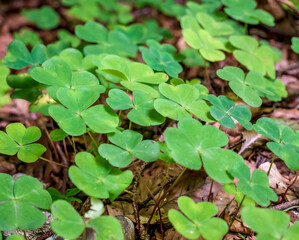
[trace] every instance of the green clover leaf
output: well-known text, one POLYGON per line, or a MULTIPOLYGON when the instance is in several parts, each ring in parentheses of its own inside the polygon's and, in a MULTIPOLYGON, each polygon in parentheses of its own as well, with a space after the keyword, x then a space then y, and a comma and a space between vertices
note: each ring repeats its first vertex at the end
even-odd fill
POLYGON ((178 205, 181 210, 183 214, 176 210, 172 209, 168 212, 168 216, 170 221, 176 230, 185 237, 189 239, 197 239, 201 236, 208 240, 221 240, 228 231, 228 227, 226 223, 223 219, 213 217, 218 212, 217 206, 209 202, 201 202, 196 204, 191 198, 184 196, 178 198, 178 205))
POLYGON ((22 29, 20 33, 15 32, 13 35, 15 39, 21 41, 26 45, 33 47, 36 45, 43 43, 39 37, 38 33, 34 32, 31 31, 26 29, 22 29))
POLYGON ((88 195, 92 197, 99 198, 108 198, 112 201, 124 190, 130 185, 132 181, 133 175, 131 171, 127 170, 123 172, 118 169, 113 167, 105 160, 100 157, 95 157, 89 153, 85 152, 81 152, 76 155, 75 159, 77 166, 71 166, 69 170, 69 176, 71 180, 77 187, 88 195))
POLYGON ((31 65, 36 66, 43 63, 48 57, 46 48, 44 45, 40 44, 36 45, 32 50, 30 54, 24 43, 18 40, 13 40, 8 46, 6 55, 3 60, 6 66, 13 69, 21 69, 31 65))
POLYGON ((259 23, 260 22, 270 26, 274 26, 275 25, 273 16, 267 12, 263 10, 259 9, 255 9, 257 5, 255 0, 248 0, 244 1, 240 0, 222 0, 222 3, 227 7, 223 9, 229 16, 239 21, 254 25, 259 23))
POLYGON ((53 203, 51 207, 51 212, 53 216, 53 221, 51 222, 51 226, 52 230, 60 236, 67 239, 74 239, 78 237, 82 234, 85 227, 85 226, 81 217, 69 202, 62 200, 58 200, 54 202, 53 203))
POLYGON ((59 23, 59 16, 51 7, 47 6, 44 6, 39 9, 26 9, 22 10, 22 14, 25 18, 31 22, 35 23, 39 28, 44 29, 52 29, 57 27, 59 23))
POLYGON ((225 58, 225 54, 221 51, 219 50, 224 50, 226 49, 222 41, 218 38, 213 36, 206 30, 202 29, 194 18, 190 16, 184 16, 181 20, 181 24, 183 31, 182 30, 184 40, 186 41, 189 46, 195 49, 198 49, 200 53, 203 57, 205 59, 212 62, 224 60, 225 58))
POLYGON ((270 150, 276 155, 283 160, 290 169, 295 170, 299 170, 299 150, 298 152, 299 144, 299 136, 289 126, 285 125, 278 125, 273 119, 269 118, 263 118, 258 119, 256 123, 253 127, 255 131, 271 139, 274 142, 268 142, 267 145, 270 150))
POLYGON ((239 205, 242 201, 242 207, 253 206, 255 206, 255 201, 251 198, 248 196, 247 195, 245 199, 244 197, 245 195, 236 187, 234 183, 228 183, 223 185, 223 190, 228 193, 232 195, 234 195, 235 199, 239 205))
POLYGON ((92 227, 96 232, 95 236, 95 240, 109 239, 114 240, 124 240, 124 235, 121 224, 120 223, 116 218, 108 216, 103 216, 93 219, 88 222, 87 226, 92 227))
POLYGON ((89 45, 83 48, 86 55, 91 54, 99 54, 103 53, 114 54, 126 57, 126 56, 131 57, 135 57, 137 50, 137 46, 131 42, 129 38, 123 33, 119 31, 113 30, 109 32, 104 26, 98 23, 94 22, 87 22, 84 26, 80 25, 76 25, 75 32, 78 37, 88 42, 97 43, 96 45, 89 45))
POLYGON ((297 37, 292 37, 291 41, 292 43, 291 47, 294 52, 298 54, 299 54, 299 38, 297 37))
POLYGON ((180 84, 176 86, 172 86, 169 84, 163 83, 159 85, 159 91, 166 98, 160 98, 155 100, 154 105, 155 108, 162 116, 171 118, 175 120, 180 120, 187 117, 191 117, 190 113, 194 114, 197 117, 204 121, 211 122, 215 121, 210 114, 210 107, 209 103, 201 99, 200 93, 198 89, 190 84, 180 84))
POLYGON ((250 169, 245 164, 241 165, 246 167, 239 168, 238 163, 233 166, 231 165, 228 170, 232 175, 240 180, 237 185, 238 191, 251 198, 257 203, 262 206, 268 206, 270 203, 270 201, 274 201, 274 202, 278 200, 278 198, 274 191, 269 187, 269 182, 267 174, 263 171, 258 169, 254 170, 250 178, 250 169))
POLYGON ((232 128, 236 128, 236 126, 232 118, 232 117, 235 119, 243 126, 248 130, 252 130, 252 125, 250 122, 251 118, 251 114, 250 110, 247 106, 243 105, 235 105, 235 102, 228 98, 222 95, 218 97, 215 97, 217 96, 209 94, 208 99, 213 105, 210 110, 211 114, 219 123, 225 127, 232 128))
POLYGON ((289 226, 290 218, 288 214, 284 212, 273 209, 268 209, 252 207, 247 207, 242 210, 241 215, 244 222, 253 230, 257 233, 257 240, 291 240, 296 239, 299 233, 299 221, 295 222, 290 228, 289 226))
POLYGON ((0 95, 0 106, 4 105, 10 102, 10 98, 6 95, 7 93, 11 88, 7 82, 7 78, 9 75, 10 71, 8 67, 7 68, 3 62, 4 61, 0 61, 0 82, 1 86, 0 95))
POLYGON ((189 67, 192 67, 200 65, 200 66, 204 66, 204 60, 197 50, 191 48, 187 48, 182 51, 179 53, 185 57, 183 61, 184 64, 189 67))
POLYGON ((20 123, 12 123, 6 126, 6 130, 7 134, 0 130, 0 153, 9 155, 13 155, 17 154, 17 156, 21 161, 29 163, 35 162, 47 149, 42 145, 37 143, 32 143, 38 140, 41 136, 41 132, 39 128, 34 126, 29 127, 25 129, 25 126, 20 123))
POLYGON ((154 70, 159 71, 164 71, 169 75, 172 77, 177 77, 179 73, 183 70, 181 66, 175 59, 172 54, 173 52, 172 46, 167 44, 160 44, 157 42, 152 40, 148 40, 147 44, 150 48, 143 47, 139 47, 139 49, 146 64, 149 66, 154 70), (171 46, 170 51, 169 50, 169 46, 171 46))
MULTIPOLYGON (((25 238, 19 235, 13 234, 9 236, 5 239, 8 240, 25 240, 25 238)), ((1 236, 1 232, 0 235, 0 239, 2 240, 1 236)))
POLYGON ((271 78, 275 78, 276 73, 275 72, 275 62, 279 62, 279 58, 277 54, 271 46, 264 45, 260 46, 257 40, 250 36, 232 36, 228 39, 232 45, 238 49, 234 50, 233 54, 236 59, 249 70, 254 70, 264 75, 268 74, 271 78))
POLYGON ((92 57, 93 56, 86 56, 84 59, 82 54, 79 50, 72 48, 68 48, 59 53, 59 57, 66 62, 70 66, 73 71, 75 70, 76 71, 89 70, 93 68, 94 66, 91 61, 92 57))
POLYGON ((210 125, 203 125, 198 121, 191 118, 186 118, 178 122, 178 128, 168 128, 165 132, 165 141, 171 152, 174 161, 188 168, 196 170, 200 170, 203 164, 208 175, 216 181, 224 183, 230 183, 233 179, 233 178, 228 171, 232 165, 238 166, 238 168, 243 169, 244 161, 242 157, 234 152, 227 149, 221 149, 220 147, 227 145, 228 140, 227 136, 220 130, 210 125))
POLYGON ((43 225, 46 220, 46 216, 37 208, 44 209, 50 209, 51 204, 52 200, 50 195, 47 191, 43 189, 43 185, 36 179, 30 176, 24 175, 19 177, 16 181, 8 174, 0 173, 0 183, 1 187, 0 198, 0 231, 12 231, 17 229, 26 230, 32 230, 39 227, 43 225))
POLYGON ((125 110, 132 108, 132 109, 127 115, 129 120, 137 124, 144 126, 149 126, 162 124, 166 119, 156 111, 154 107, 154 99, 149 95, 143 92, 139 91, 133 91, 133 97, 134 105, 128 95, 123 91, 119 89, 111 89, 108 94, 109 96, 106 101, 108 105, 114 109, 125 110))
POLYGON ((107 159, 111 165, 118 167, 125 167, 129 165, 133 160, 133 156, 146 162, 151 162, 157 160, 159 155, 160 150, 159 145, 157 142, 150 140, 146 140, 142 141, 143 136, 139 133, 131 130, 124 130, 123 132, 117 131, 114 133, 108 134, 108 140, 115 145, 109 144, 101 144, 99 148, 99 152, 101 156, 107 159))
POLYGON ((238 96, 242 98, 244 102, 251 106, 255 107, 259 107, 262 103, 262 99, 260 97, 260 92, 266 94, 273 95, 273 93, 267 89, 267 84, 265 78, 259 73, 255 71, 250 71, 246 76, 241 68, 227 66, 217 71, 217 75, 224 80, 229 81, 229 85, 233 92, 238 96))

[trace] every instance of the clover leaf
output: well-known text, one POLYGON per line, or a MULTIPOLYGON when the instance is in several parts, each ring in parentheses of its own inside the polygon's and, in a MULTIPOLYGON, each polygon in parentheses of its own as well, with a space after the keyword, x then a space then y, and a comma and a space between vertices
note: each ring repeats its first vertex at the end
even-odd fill
POLYGON ((116 218, 109 216, 103 216, 96 218, 89 221, 87 226, 92 227, 96 232, 95 236, 95 240, 109 239, 114 240, 124 240, 124 235, 121 224, 120 223, 116 218))
POLYGON ((134 105, 128 95, 123 91, 119 89, 111 89, 108 94, 109 96, 106 101, 108 105, 114 109, 125 110, 133 108, 132 109, 127 116, 129 120, 137 124, 144 126, 149 126, 162 124, 166 119, 156 111, 154 107, 154 99, 150 95, 140 91, 133 91, 133 97, 134 105))
POLYGON ((289 228, 290 218, 287 213, 273 209, 267 209, 252 207, 247 207, 242 210, 241 215, 244 222, 253 230, 257 233, 257 240, 289 240, 296 239, 299 233, 299 221, 297 221, 289 228))
MULTIPOLYGON (((13 234, 9 236, 5 239, 8 240, 25 240, 25 238, 21 236, 16 234, 13 234)), ((1 236, 1 232, 0 235, 0 239, 2 240, 1 236)))
POLYGON ((221 149, 221 147, 226 145, 228 141, 227 136, 220 130, 210 125, 203 125, 198 121, 191 118, 186 118, 178 122, 178 128, 168 128, 165 132, 165 141, 171 152, 174 161, 190 169, 199 170, 203 165, 208 175, 216 181, 224 183, 229 183, 234 179, 228 171, 232 165, 236 165, 240 170, 244 168, 242 157, 234 152, 227 149, 221 149))
POLYGON ((184 40, 186 41, 189 46, 195 49, 198 49, 200 53, 203 57, 205 59, 212 62, 224 60, 225 58, 225 54, 221 51, 219 50, 224 50, 226 49, 223 43, 219 38, 215 37, 214 37, 206 30, 202 29, 194 18, 190 16, 184 16, 181 20, 181 24, 183 31, 182 30, 184 40))
POLYGON ((232 36, 228 39, 232 45, 238 49, 233 51, 233 54, 236 59, 250 70, 254 70, 259 72, 263 75, 268 74, 271 78, 275 78, 275 62, 279 62, 279 58, 276 52, 269 46, 265 45, 259 46, 258 41, 254 38, 250 36, 244 36, 232 36))
POLYGON ((10 100, 8 96, 6 95, 7 93, 11 88, 8 84, 7 82, 7 78, 9 75, 10 71, 8 67, 7 68, 3 62, 4 61, 0 61, 0 82, 1 86, 0 95, 0 106, 4 105, 10 102, 10 100))
POLYGON ((51 29, 56 28, 59 23, 59 16, 51 7, 47 6, 44 6, 39 9, 26 9, 22 10, 22 14, 25 18, 31 22, 34 22, 39 28, 44 29, 51 29))
POLYGON ((17 154, 17 156, 21 161, 29 163, 35 162, 47 149, 42 145, 37 143, 32 143, 38 140, 41 136, 41 132, 39 128, 34 126, 29 127, 25 129, 25 126, 20 123, 12 123, 6 126, 6 133, 0 130, 0 153, 9 155, 13 155, 17 154))
POLYGON ((238 96, 242 98, 244 102, 251 106, 255 107, 259 107, 262 103, 262 99, 260 97, 260 92, 271 95, 273 95, 272 91, 267 90, 267 84, 265 78, 259 73, 255 71, 250 71, 246 76, 241 68, 227 66, 217 71, 217 75, 224 80, 229 81, 229 85, 233 92, 238 96))
POLYGON ((37 45, 32 49, 31 54, 28 50, 23 42, 18 40, 13 40, 8 46, 6 55, 3 60, 6 65, 10 68, 15 69, 20 69, 24 68, 28 66, 37 66, 43 63, 47 58, 47 53, 46 48, 44 45, 40 44, 37 45))
POLYGON ((208 99, 213 105, 210 110, 211 114, 219 123, 225 127, 232 128, 236 128, 236 126, 232 118, 232 117, 235 119, 243 126, 248 130, 252 130, 252 125, 250 122, 251 118, 251 114, 250 110, 247 106, 243 105, 235 105, 235 102, 228 98, 222 95, 218 97, 215 97, 217 96, 209 94, 208 99))
POLYGON ((239 0, 222 0, 222 3, 227 7, 223 9, 229 16, 239 21, 241 21, 250 24, 257 24, 260 22, 270 26, 274 26, 274 19, 272 15, 265 11, 260 9, 255 9, 257 5, 255 0, 245 0, 247 1, 239 0))
POLYGON ((37 208, 49 210, 52 200, 50 195, 47 191, 43 189, 43 185, 36 179, 30 176, 24 175, 19 177, 16 181, 8 174, 0 173, 0 183, 1 187, 0 198, 0 231, 12 231, 17 229, 26 230, 32 230, 39 227, 43 225, 46 220, 46 216, 37 208))
POLYGON ((133 156, 146 162, 151 162, 157 160, 160 150, 159 145, 157 142, 150 140, 146 140, 142 141, 143 136, 139 133, 131 130, 124 130, 123 132, 117 131, 114 133, 108 134, 108 140, 115 145, 109 144, 101 144, 99 148, 99 152, 101 156, 107 159, 111 165, 118 167, 125 167, 129 165, 133 160, 133 156))
POLYGON ((67 48, 60 52, 59 57, 66 62, 70 66, 72 70, 78 71, 89 70, 93 68, 94 66, 91 61, 92 57, 90 55, 83 58, 83 57, 82 53, 78 50, 73 48, 67 48))
POLYGON ((209 202, 204 202, 196 203, 190 198, 186 196, 178 197, 178 205, 181 210, 183 214, 178 211, 173 209, 169 210, 168 215, 170 221, 176 230, 185 237, 189 239, 196 239, 200 236, 208 240, 221 240, 228 231, 228 227, 226 223, 223 219, 213 217, 218 212, 217 206, 209 202))
POLYGON ((79 46, 80 42, 81 42, 80 39, 75 36, 66 30, 63 29, 58 31, 58 36, 61 41, 68 43, 70 43, 71 47, 75 48, 79 46))
POLYGON ((121 79, 120 84, 132 91, 136 91, 138 90, 150 94, 152 97, 157 98, 159 97, 159 93, 152 87, 146 84, 158 84, 166 82, 168 79, 168 75, 160 72, 154 73, 152 69, 148 65, 137 62, 132 62, 118 56, 114 55, 109 55, 104 57, 101 64, 100 68, 103 72, 108 73, 121 79))
POLYGON ((97 43, 96 45, 88 45, 84 48, 84 52, 86 55, 91 54, 99 54, 103 53, 116 54, 121 56, 125 56, 132 57, 136 55, 137 50, 137 46, 131 42, 129 38, 123 33, 119 31, 115 30, 108 31, 104 26, 98 23, 94 22, 87 22, 84 26, 80 25, 76 25, 75 32, 78 37, 88 42, 97 43))
POLYGON ((235 199, 239 205, 240 204, 241 204, 242 201, 242 207, 253 206, 255 206, 255 201, 253 199, 248 196, 247 196, 244 198, 245 195, 236 187, 234 183, 228 183, 223 185, 223 190, 228 193, 232 195, 234 195, 235 199))
POLYGON ((294 52, 298 54, 299 54, 299 38, 297 37, 292 37, 291 41, 292 43, 291 47, 294 52))
POLYGON ((172 86, 169 84, 163 83, 159 85, 159 91, 166 98, 160 98, 155 100, 154 105, 155 108, 162 116, 171 118, 175 120, 180 120, 187 117, 191 117, 190 113, 194 114, 197 117, 204 121, 211 122, 215 121, 210 114, 210 108, 209 103, 200 98, 200 93, 197 88, 189 84, 181 84, 176 86, 172 86))
POLYGON ((13 35, 16 40, 22 41, 25 45, 30 45, 28 46, 34 47, 34 46, 42 43, 40 38, 39 37, 38 33, 30 31, 31 30, 24 29, 19 33, 15 32, 13 35))
POLYGON ((60 236, 67 239, 74 239, 78 237, 82 234, 85 227, 83 220, 81 217, 68 201, 61 200, 57 200, 52 204, 51 208, 51 212, 53 216, 53 220, 51 223, 51 227, 55 233, 56 233, 60 236))
POLYGON ((184 56, 183 63, 187 66, 192 67, 200 65, 200 66, 204 66, 204 61, 202 57, 197 50, 191 48, 187 48, 180 52, 180 54, 184 56))
POLYGON ((251 198, 257 203, 262 206, 268 206, 270 203, 270 201, 274 201, 274 202, 278 200, 278 198, 274 191, 269 187, 269 182, 267 174, 263 171, 258 169, 254 170, 250 177, 250 169, 246 165, 242 164, 242 169, 237 165, 241 163, 236 163, 235 165, 231 165, 228 170, 231 175, 239 179, 237 186, 238 191, 251 198))
POLYGON ((166 47, 173 46, 166 44, 160 45, 159 43, 152 40, 148 40, 147 44, 150 48, 143 47, 139 47, 139 49, 146 64, 152 68, 153 70, 160 71, 164 71, 169 75, 172 77, 177 77, 179 73, 183 70, 181 66, 175 59, 171 53, 172 48, 170 52, 166 47))
POLYGON ((270 150, 276 155, 283 160, 290 169, 295 170, 299 170, 299 153, 298 149, 299 145, 299 136, 289 126, 285 125, 278 125, 273 119, 264 117, 259 119, 258 119, 256 123, 253 127, 255 131, 271 139, 274 142, 268 142, 267 145, 270 150))
POLYGON ((99 156, 95 157, 89 153, 85 152, 81 152, 76 155, 75 159, 77 166, 71 166, 69 170, 69 176, 71 180, 77 187, 88 195, 92 197, 99 198, 108 198, 112 201, 124 190, 130 185, 132 180, 133 176, 131 171, 127 170, 123 172, 118 169, 113 167, 104 159, 99 156))

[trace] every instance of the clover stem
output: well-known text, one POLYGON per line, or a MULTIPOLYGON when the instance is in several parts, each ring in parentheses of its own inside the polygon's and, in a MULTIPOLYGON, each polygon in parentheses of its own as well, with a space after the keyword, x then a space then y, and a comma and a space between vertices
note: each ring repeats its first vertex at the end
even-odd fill
POLYGON ((272 160, 271 159, 271 163, 267 172, 267 176, 269 176, 272 166, 274 162, 274 160, 276 156, 274 153, 272 160))
POLYGON ((213 202, 213 196, 212 192, 214 181, 213 179, 210 186, 210 188, 208 197, 208 201, 213 202))
POLYGON ((119 110, 118 117, 120 118, 122 111, 123 110, 119 110))
POLYGON ((289 189, 293 186, 296 181, 298 177, 298 172, 299 170, 296 171, 296 176, 292 182, 287 188, 284 193, 282 197, 282 202, 284 200, 287 193, 289 189))
POLYGON ((248 32, 248 24, 246 22, 244 25, 245 34, 249 33, 248 32))
POLYGON ((157 207, 159 210, 159 204, 162 199, 176 184, 180 179, 184 173, 187 169, 185 166, 184 168, 178 176, 174 182, 161 197, 155 204, 154 208, 150 217, 148 221, 145 229, 147 230, 149 227, 151 221, 157 207))
POLYGON ((131 130, 132 124, 131 120, 129 123, 129 130, 131 130))
POLYGON ((221 129, 222 125, 220 124, 218 129, 221 129))
POLYGON ((85 240, 86 238, 86 228, 84 228, 82 236, 82 240, 85 240))
POLYGON ((24 229, 23 232, 25 240, 27 240, 27 238, 26 231, 24 229))
POLYGON ((204 77, 205 81, 207 81, 208 88, 211 93, 214 94, 215 94, 215 92, 212 87, 210 79, 208 70, 207 66, 207 62, 205 58, 204 61, 204 77))
POLYGON ((75 143, 74 137, 72 135, 72 144, 74 151, 75 155, 77 153, 75 143))
POLYGON ((238 98, 238 95, 236 95, 236 97, 234 101, 237 102, 238 98))
POLYGON ((239 205, 235 215, 237 215, 239 213, 240 209, 241 208, 244 201, 246 197, 246 195, 244 195, 239 205))
POLYGON ((86 129, 86 130, 92 141, 95 145, 98 149, 98 144, 97 143, 88 129, 86 129))
POLYGON ((41 160, 51 163, 55 164, 59 166, 67 168, 68 167, 60 163, 55 162, 51 160, 41 157, 39 157, 41 160))

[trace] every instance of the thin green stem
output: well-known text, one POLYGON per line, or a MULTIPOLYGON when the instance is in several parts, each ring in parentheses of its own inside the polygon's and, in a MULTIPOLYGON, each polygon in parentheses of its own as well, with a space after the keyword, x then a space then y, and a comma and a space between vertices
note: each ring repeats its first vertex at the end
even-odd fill
POLYGON ((237 102, 237 101, 239 97, 237 94, 236 97, 234 101, 237 102))
POLYGON ((212 193, 214 181, 213 179, 210 186, 210 188, 208 197, 208 201, 213 202, 213 197, 212 193))
POLYGON ((59 166, 67 168, 68 167, 60 163, 55 162, 51 160, 41 157, 39 157, 41 160, 51 163, 55 164, 59 166))
POLYGON ((86 240, 86 229, 85 227, 82 235, 82 240, 86 240))
POLYGON ((72 135, 72 144, 74 151, 75 155, 77 153, 75 143, 74 137, 72 135))
POLYGON ((94 143, 97 148, 99 147, 97 143, 88 129, 86 130, 93 143, 94 143))
POLYGON ((276 156, 274 153, 272 160, 271 159, 271 163, 267 172, 267 176, 269 176, 272 166, 274 162, 274 160, 276 156))
POLYGON ((129 130, 131 130, 132 124, 131 120, 129 123, 129 130))
POLYGON ((25 230, 23 230, 23 232, 25 240, 27 240, 27 235, 25 230))
POLYGON ((123 110, 119 110, 118 117, 120 118, 122 111, 123 110))

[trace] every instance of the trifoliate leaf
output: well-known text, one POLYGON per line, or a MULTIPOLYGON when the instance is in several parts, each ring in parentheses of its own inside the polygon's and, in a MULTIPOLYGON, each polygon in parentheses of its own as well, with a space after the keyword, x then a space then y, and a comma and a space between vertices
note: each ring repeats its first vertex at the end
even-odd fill
POLYGON ((69 170, 69 174, 70 178, 75 185, 81 190, 91 197, 100 198, 108 198, 112 201, 124 190, 130 185, 133 177, 132 171, 127 170, 123 172, 118 169, 111 166, 107 161, 103 159, 99 156, 96 158, 89 153, 85 152, 81 152, 76 155, 75 161, 77 166, 71 166, 69 170))
POLYGON ((151 162, 157 160, 160 151, 158 143, 150 140, 146 140, 142 141, 143 136, 141 134, 131 130, 126 130, 122 132, 118 131, 114 133, 108 134, 108 138, 110 142, 116 145, 108 144, 101 144, 99 148, 99 152, 102 156, 108 160, 111 165, 118 167, 124 167, 129 165, 133 161, 133 156, 147 162, 151 162))
POLYGON ((189 239, 196 239, 201 236, 208 240, 221 240, 228 230, 228 226, 224 220, 219 218, 212 218, 218 212, 217 207, 213 204, 209 202, 201 202, 196 204, 190 197, 183 196, 178 199, 178 204, 183 214, 176 210, 172 209, 168 212, 168 216, 170 221, 176 230, 180 233, 185 237, 189 239))
POLYGON ((73 207, 71 204, 64 200, 57 200, 52 204, 51 208, 51 212, 53 216, 53 220, 51 223, 51 227, 54 232, 60 236, 64 238, 70 239, 74 239, 80 236, 82 233, 85 227, 83 221, 81 217, 73 207))
POLYGON ((208 99, 213 105, 212 107, 211 105, 211 114, 219 123, 225 127, 232 128, 236 128, 236 126, 232 118, 232 117, 235 119, 243 126, 248 130, 252 130, 252 125, 250 122, 251 118, 251 114, 250 110, 247 106, 243 105, 235 105, 235 102, 226 97, 221 95, 222 96, 217 97, 214 95, 210 95, 209 94, 208 99))
POLYGON ((0 198, 0 231, 13 231, 17 229, 26 230, 32 230, 38 228, 42 226, 46 220, 46 216, 37 208, 49 210, 51 205, 52 200, 50 195, 47 191, 43 189, 43 185, 36 179, 30 176, 24 175, 19 177, 16 181, 8 174, 0 173, 0 183, 1 187, 0 198))
POLYGON ((298 54, 299 54, 299 38, 298 37, 294 37, 291 39, 292 43, 291 47, 294 52, 298 54))
POLYGON ((34 126, 28 128, 24 128, 26 127, 20 123, 10 123, 6 128, 7 134, 0 130, 0 152, 9 155, 13 155, 17 154, 18 158, 22 161, 29 163, 35 162, 47 149, 42 145, 37 143, 32 143, 38 140, 41 136, 41 132, 39 128, 34 126))

